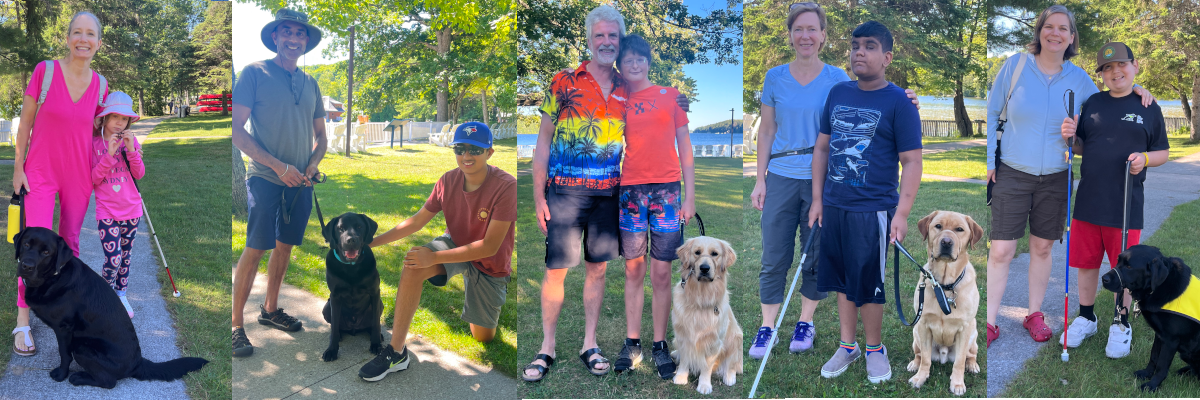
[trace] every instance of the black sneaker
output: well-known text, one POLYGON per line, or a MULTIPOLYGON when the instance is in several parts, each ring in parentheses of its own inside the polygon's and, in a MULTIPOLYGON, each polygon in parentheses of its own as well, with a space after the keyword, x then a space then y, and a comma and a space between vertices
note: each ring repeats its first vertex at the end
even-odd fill
POLYGON ((653 344, 652 357, 655 363, 660 378, 666 380, 671 379, 675 376, 677 366, 670 354, 670 351, 665 341, 660 341, 653 344))
POLYGON ((374 382, 383 379, 388 373, 402 371, 408 368, 410 359, 406 347, 401 354, 396 352, 389 343, 375 358, 363 366, 359 371, 359 375, 363 380, 374 382))
POLYGON ((246 335, 244 328, 240 327, 232 331, 232 353, 233 357, 247 357, 253 354, 254 348, 246 335))
POLYGON ((260 314, 258 321, 260 324, 270 326, 284 331, 293 332, 302 330, 302 322, 293 317, 283 312, 283 308, 278 308, 273 312, 269 313, 265 311, 265 306, 260 305, 260 314))
POLYGON ((614 366, 615 370, 618 374, 630 369, 635 365, 641 362, 643 358, 643 351, 640 345, 640 339, 634 339, 626 338, 625 343, 620 352, 614 366))

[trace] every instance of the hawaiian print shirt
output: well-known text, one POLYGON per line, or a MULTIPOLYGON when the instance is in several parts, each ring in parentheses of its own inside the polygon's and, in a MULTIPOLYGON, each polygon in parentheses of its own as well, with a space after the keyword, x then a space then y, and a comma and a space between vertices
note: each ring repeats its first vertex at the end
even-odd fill
POLYGON ((604 99, 601 87, 586 68, 590 61, 586 61, 571 73, 561 72, 554 77, 540 109, 555 120, 555 130, 548 162, 548 185, 560 192, 594 195, 614 195, 620 183, 620 171, 625 123, 626 84, 615 74, 613 81, 613 88, 608 99, 604 99))

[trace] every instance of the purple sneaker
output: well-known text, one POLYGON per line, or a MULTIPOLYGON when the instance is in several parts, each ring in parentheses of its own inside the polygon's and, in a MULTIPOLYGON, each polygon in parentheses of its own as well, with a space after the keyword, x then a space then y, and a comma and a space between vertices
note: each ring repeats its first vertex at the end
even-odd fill
MULTIPOLYGON (((754 341, 754 343, 748 353, 751 358, 756 359, 763 359, 766 353, 773 347, 775 343, 771 342, 773 330, 768 327, 760 327, 754 341)), ((778 339, 779 338, 775 338, 777 343, 778 339)))
POLYGON ((789 347, 790 352, 795 353, 799 353, 807 351, 811 349, 813 345, 813 338, 815 333, 815 329, 813 325, 803 321, 797 323, 789 347))

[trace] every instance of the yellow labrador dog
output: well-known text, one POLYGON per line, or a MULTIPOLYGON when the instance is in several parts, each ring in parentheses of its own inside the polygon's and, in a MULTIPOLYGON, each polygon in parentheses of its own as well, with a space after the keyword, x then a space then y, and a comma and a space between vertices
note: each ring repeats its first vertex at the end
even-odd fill
POLYGON ((736 374, 743 372, 742 357, 743 332, 730 307, 727 280, 728 269, 736 262, 736 255, 729 244, 722 240, 704 236, 690 239, 677 249, 681 264, 682 281, 673 288, 672 326, 674 331, 673 347, 679 364, 673 383, 687 385, 689 373, 699 374, 697 390, 704 395, 712 393, 711 377, 719 376, 725 385, 730 386, 736 384, 736 374))
MULTIPOLYGON (((931 257, 925 266, 943 285, 949 285, 958 280, 952 291, 946 290, 947 297, 956 301, 956 306, 949 315, 944 315, 938 307, 934 291, 928 286, 924 292, 926 306, 930 305, 913 328, 913 345, 914 359, 907 365, 907 370, 916 373, 909 381, 913 387, 920 388, 928 379, 932 360, 943 364, 953 359, 953 367, 950 379, 950 391, 956 395, 963 395, 966 390, 964 379, 965 370, 975 373, 981 371, 976 358, 978 352, 976 315, 979 305, 980 295, 976 282, 976 276, 967 251, 983 237, 983 230, 971 217, 956 212, 935 211, 919 221, 917 225, 931 257)), ((914 310, 922 292, 917 288, 914 295, 914 310)))

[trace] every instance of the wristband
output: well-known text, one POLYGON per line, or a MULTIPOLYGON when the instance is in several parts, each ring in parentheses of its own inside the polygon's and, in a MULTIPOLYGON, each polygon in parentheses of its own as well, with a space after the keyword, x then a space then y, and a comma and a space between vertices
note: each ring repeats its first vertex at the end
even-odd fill
POLYGON ((1149 164, 1149 160, 1148 153, 1146 152, 1142 152, 1142 153, 1145 158, 1145 163, 1144 167, 1149 167, 1148 162, 1149 164))
POLYGON ((285 175, 286 175, 287 171, 288 173, 290 169, 290 164, 285 164, 285 171, 281 176, 281 177, 285 175))

